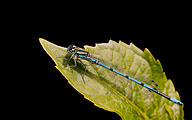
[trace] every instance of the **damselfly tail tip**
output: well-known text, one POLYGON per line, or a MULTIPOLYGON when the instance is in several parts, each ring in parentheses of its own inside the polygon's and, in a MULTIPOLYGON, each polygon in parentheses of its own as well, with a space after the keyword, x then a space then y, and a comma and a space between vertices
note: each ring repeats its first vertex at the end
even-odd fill
POLYGON ((184 107, 184 103, 181 103, 181 106, 184 107))
POLYGON ((184 103, 180 102, 178 104, 182 107, 184 107, 184 103))

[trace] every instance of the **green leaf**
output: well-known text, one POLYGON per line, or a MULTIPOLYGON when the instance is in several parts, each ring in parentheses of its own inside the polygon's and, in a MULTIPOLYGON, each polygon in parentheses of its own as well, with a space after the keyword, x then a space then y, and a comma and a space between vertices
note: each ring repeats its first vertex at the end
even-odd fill
MULTIPOLYGON (((86 73, 84 77, 85 83, 83 81, 82 76, 84 72, 84 67, 79 62, 76 67, 71 67, 63 68, 74 64, 73 58, 68 61, 64 59, 57 57, 63 57, 67 58, 69 55, 66 48, 58 46, 45 40, 40 38, 40 42, 44 49, 46 51, 56 64, 56 68, 61 72, 71 85, 87 99, 94 103, 98 107, 112 112, 116 112, 124 120, 151 120, 149 119, 158 120, 165 120, 170 119, 175 120, 179 120, 183 119, 184 113, 183 108, 176 104, 152 92, 150 92, 145 88, 131 81, 108 70, 97 65, 89 63, 88 61, 82 60, 83 63, 87 65, 87 69, 86 73)), ((157 88, 162 92, 176 99, 180 100, 179 94, 175 90, 174 86, 171 80, 167 80, 167 78, 162 68, 160 61, 156 61, 148 49, 145 49, 144 52, 132 44, 128 45, 121 41, 117 43, 111 40, 110 39, 109 43, 96 44, 96 47, 85 46, 85 50, 96 56, 114 64, 123 69, 130 70, 141 77, 152 79, 161 87, 157 88)))

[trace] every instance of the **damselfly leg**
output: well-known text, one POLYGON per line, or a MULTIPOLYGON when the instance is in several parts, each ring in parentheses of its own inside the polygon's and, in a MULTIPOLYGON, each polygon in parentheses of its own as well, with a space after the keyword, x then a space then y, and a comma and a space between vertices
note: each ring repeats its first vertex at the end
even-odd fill
POLYGON ((85 83, 84 76, 86 72, 86 65, 84 64, 83 63, 80 59, 76 58, 76 56, 72 55, 74 56, 70 55, 71 56, 67 58, 63 57, 58 57, 56 58, 61 58, 67 60, 67 61, 70 60, 71 57, 73 57, 74 63, 74 65, 70 65, 70 66, 63 67, 63 69, 69 67, 76 67, 77 65, 77 59, 84 67, 85 68, 84 73, 82 77, 84 83, 85 83))
MULTIPOLYGON (((77 65, 75 56, 73 56, 74 63, 74 65, 70 65, 70 66, 63 67, 63 69, 69 67, 76 67, 77 65)), ((58 57, 56 58, 61 58, 67 60, 67 61, 70 60, 70 59, 72 56, 71 54, 70 57, 67 58, 63 57, 58 57)))

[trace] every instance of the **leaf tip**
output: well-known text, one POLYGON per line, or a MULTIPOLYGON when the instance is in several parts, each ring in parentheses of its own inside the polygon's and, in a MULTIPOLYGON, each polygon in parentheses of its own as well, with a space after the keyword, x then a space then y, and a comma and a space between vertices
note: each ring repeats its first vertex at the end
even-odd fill
POLYGON ((45 40, 46 41, 45 39, 41 38, 39 38, 39 42, 42 44, 45 40))
POLYGON ((45 40, 43 38, 39 38, 39 41, 45 40))

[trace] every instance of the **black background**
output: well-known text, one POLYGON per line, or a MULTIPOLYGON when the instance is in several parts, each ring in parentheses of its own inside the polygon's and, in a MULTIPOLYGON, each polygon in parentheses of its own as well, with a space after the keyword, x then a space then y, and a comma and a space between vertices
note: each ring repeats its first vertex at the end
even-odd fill
POLYGON ((6 60, 0 64, 6 67, 2 73, 6 72, 4 79, 2 76, 2 82, 8 83, 0 85, 5 88, 1 93, 6 95, 0 98, 7 101, 1 103, 6 107, 1 110, 7 114, 1 113, 7 118, 11 117, 24 120, 33 119, 51 119, 55 120, 60 119, 79 119, 88 120, 92 119, 109 120, 122 120, 116 113, 106 111, 97 107, 92 103, 86 99, 73 88, 56 68, 54 63, 41 46, 38 39, 43 38, 57 45, 66 47, 72 43, 80 47, 87 45, 93 46, 97 43, 106 43, 111 39, 118 42, 120 40, 128 44, 131 42, 142 50, 148 48, 156 60, 159 59, 166 74, 167 78, 171 79, 174 84, 175 88, 179 93, 181 100, 184 104, 184 116, 185 120, 192 120, 191 110, 192 106, 191 101, 191 40, 191 4, 179 1, 163 2, 146 2, 136 1, 136 3, 124 3, 120 1, 101 2, 97 1, 86 2, 82 1, 63 1, 60 3, 56 1, 36 2, 22 2, 16 1, 7 4, 7 9, 2 9, 1 20, 1 60, 6 60))
POLYGON ((19 16, 19 12, 26 10, 28 6, 15 14, 10 23, 11 27, 6 27, 3 31, 7 30, 8 33, 7 38, 13 37, 9 44, 6 44, 15 46, 14 51, 18 50, 15 57, 12 57, 12 53, 9 53, 11 68, 16 75, 6 77, 11 77, 6 90, 10 88, 9 84, 13 84, 10 94, 8 94, 11 107, 6 107, 13 112, 8 116, 13 116, 14 118, 35 119, 79 119, 88 120, 93 119, 108 120, 121 120, 121 118, 115 113, 104 110, 95 106, 74 89, 55 67, 55 64, 43 49, 39 42, 38 38, 43 38, 57 45, 65 47, 72 43, 80 47, 87 45, 93 46, 97 43, 107 43, 111 39, 117 42, 120 40, 128 44, 132 43, 142 50, 148 48, 156 60, 159 59, 166 74, 168 79, 171 79, 174 84, 175 88, 179 93, 181 100, 184 104, 184 117, 186 120, 191 118, 191 88, 191 35, 189 23, 192 23, 189 19, 190 14, 187 14, 186 11, 191 11, 176 5, 165 5, 158 7, 156 5, 151 8, 145 7, 141 9, 137 5, 131 9, 130 6, 124 6, 120 5, 118 9, 114 6, 104 5, 105 10, 99 11, 100 7, 97 6, 90 11, 89 10, 93 7, 88 8, 80 7, 77 2, 75 7, 73 2, 69 8, 67 8, 68 4, 53 7, 52 5, 48 6, 43 5, 35 8, 36 12, 32 11, 27 12, 19 16), (13 44, 13 41, 20 44, 20 46, 13 44), (23 71, 18 71, 20 67, 23 71), (18 78, 20 79, 12 79, 12 77, 18 78))
MULTIPOLYGON (((99 27, 92 26, 84 28, 83 25, 79 26, 63 28, 63 30, 59 31, 52 30, 48 31, 44 28, 39 28, 37 31, 29 33, 29 37, 32 41, 30 46, 33 50, 30 55, 31 62, 32 62, 30 67, 32 71, 29 74, 30 81, 26 81, 25 87, 27 91, 27 96, 24 101, 29 101, 24 108, 26 115, 30 118, 34 118, 38 117, 43 118, 50 118, 54 119, 58 117, 63 119, 71 117, 73 119, 82 119, 86 120, 94 118, 102 120, 109 119, 122 120, 116 113, 106 111, 97 107, 92 103, 86 99, 73 88, 56 68, 54 63, 41 46, 38 39, 43 38, 51 42, 60 46, 66 47, 70 44, 74 44, 80 47, 83 47, 83 45, 88 45, 93 46, 97 43, 107 43, 111 39, 117 42, 120 40, 128 44, 132 43, 142 50, 148 48, 152 54, 156 58, 154 59, 159 59, 168 78, 172 80, 175 86, 176 91, 178 91, 180 95, 181 100, 185 105, 184 110, 188 108, 187 102, 187 98, 188 88, 190 81, 190 75, 189 73, 190 69, 189 65, 190 61, 190 57, 191 51, 189 46, 191 44, 189 40, 186 36, 186 32, 182 26, 175 26, 175 24, 172 24, 167 27, 168 24, 162 23, 160 25, 156 25, 148 27, 146 26, 134 26, 130 29, 121 28, 123 29, 118 31, 119 28, 115 28, 113 31, 108 28, 104 30, 99 27)), ((191 114, 187 111, 185 111, 185 118, 191 114)))

